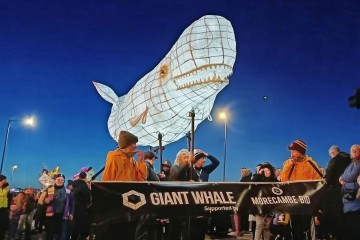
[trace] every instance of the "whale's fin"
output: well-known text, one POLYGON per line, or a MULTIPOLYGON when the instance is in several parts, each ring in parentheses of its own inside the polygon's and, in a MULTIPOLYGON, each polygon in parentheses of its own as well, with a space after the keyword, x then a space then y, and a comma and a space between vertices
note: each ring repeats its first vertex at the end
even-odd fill
POLYGON ((114 104, 118 101, 118 97, 114 91, 109 87, 103 84, 96 82, 93 81, 93 83, 97 91, 101 96, 103 98, 107 101, 113 104, 114 104))
POLYGON ((146 123, 146 119, 148 111, 148 110, 147 106, 146 108, 141 114, 130 119, 130 123, 133 128, 141 119, 141 123, 144 124, 146 123))

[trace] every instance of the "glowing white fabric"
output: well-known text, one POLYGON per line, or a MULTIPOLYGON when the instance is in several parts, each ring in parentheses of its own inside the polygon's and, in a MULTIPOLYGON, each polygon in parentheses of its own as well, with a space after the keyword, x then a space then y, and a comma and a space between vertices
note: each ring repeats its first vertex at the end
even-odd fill
POLYGON ((117 141, 121 130, 129 131, 139 137, 138 145, 149 146, 158 146, 158 132, 163 134, 162 140, 164 145, 174 142, 185 136, 191 126, 191 119, 187 114, 193 109, 195 113, 195 128, 205 119, 209 117, 217 94, 229 83, 229 78, 232 73, 236 55, 236 41, 231 23, 226 19, 220 16, 207 15, 194 22, 185 30, 166 56, 153 70, 140 79, 126 95, 119 97, 108 87, 102 84, 94 82, 97 91, 105 100, 113 104, 107 127, 113 139, 117 141))

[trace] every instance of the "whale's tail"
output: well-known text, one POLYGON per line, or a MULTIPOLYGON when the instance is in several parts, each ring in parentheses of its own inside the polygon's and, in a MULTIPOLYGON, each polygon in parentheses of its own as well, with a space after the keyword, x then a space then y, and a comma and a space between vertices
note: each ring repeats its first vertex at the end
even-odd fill
POLYGON ((115 92, 109 87, 103 84, 97 82, 93 82, 94 85, 97 91, 100 95, 103 98, 107 101, 114 105, 119 99, 115 92))

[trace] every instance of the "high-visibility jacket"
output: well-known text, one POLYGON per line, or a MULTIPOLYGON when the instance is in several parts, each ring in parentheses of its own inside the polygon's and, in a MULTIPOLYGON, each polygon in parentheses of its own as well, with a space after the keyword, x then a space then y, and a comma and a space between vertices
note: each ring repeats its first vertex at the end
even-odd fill
POLYGON ((9 193, 10 189, 9 187, 3 188, 0 187, 0 208, 8 208, 9 206, 9 193))

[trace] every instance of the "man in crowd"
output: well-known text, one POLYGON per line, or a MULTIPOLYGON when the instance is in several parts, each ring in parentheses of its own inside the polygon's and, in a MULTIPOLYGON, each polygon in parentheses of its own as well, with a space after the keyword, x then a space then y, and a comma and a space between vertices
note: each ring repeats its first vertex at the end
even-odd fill
MULTIPOLYGON (((306 155, 307 146, 305 142, 301 140, 296 140, 287 148, 290 150, 291 154, 290 158, 284 162, 283 170, 280 175, 281 181, 293 181, 310 180, 314 180, 321 179, 322 175, 319 168, 317 163, 310 157, 306 155)), ((291 214, 291 229, 293 237, 293 240, 298 240, 311 239, 310 233, 311 221, 311 216, 305 215, 291 214)))
POLYGON ((343 237, 344 221, 344 215, 342 199, 341 190, 341 185, 338 180, 346 168, 351 162, 350 154, 341 151, 338 146, 333 145, 329 150, 329 154, 331 158, 327 166, 326 171, 326 175, 327 187, 323 203, 323 215, 320 221, 324 226, 327 231, 332 234, 332 236, 339 240, 343 237))
POLYGON ((147 167, 148 172, 147 177, 147 181, 160 181, 159 178, 154 169, 154 162, 156 161, 157 157, 153 151, 148 151, 144 153, 144 157, 145 163, 147 167))
POLYGON ((242 167, 241 170, 241 177, 240 182, 251 182, 252 177, 253 175, 250 169, 245 167, 242 167))
POLYGON ((219 165, 220 161, 213 156, 199 149, 197 149, 194 156, 195 158, 195 162, 193 166, 195 173, 199 176, 199 180, 202 182, 208 182, 209 177, 210 173, 214 171, 219 165), (206 161, 207 157, 211 162, 211 163, 205 166, 204 165, 206 161))

